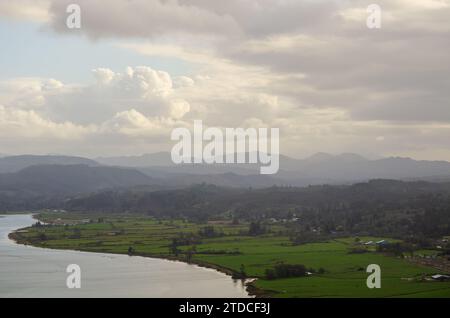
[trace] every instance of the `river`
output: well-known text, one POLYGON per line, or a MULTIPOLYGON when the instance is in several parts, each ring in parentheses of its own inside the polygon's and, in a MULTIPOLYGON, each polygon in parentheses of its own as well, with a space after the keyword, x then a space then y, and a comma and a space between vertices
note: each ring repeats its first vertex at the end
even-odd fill
POLYGON ((94 253, 64 250, 53 250, 17 244, 8 238, 8 234, 14 230, 29 226, 36 221, 30 215, 0 215, 0 297, 136 297, 169 298, 225 297, 226 298, 249 297, 241 281, 235 281, 228 276, 215 270, 179 262, 134 256, 94 253), (78 264, 81 269, 81 288, 69 289, 66 285, 67 276, 66 269, 69 264, 78 264))

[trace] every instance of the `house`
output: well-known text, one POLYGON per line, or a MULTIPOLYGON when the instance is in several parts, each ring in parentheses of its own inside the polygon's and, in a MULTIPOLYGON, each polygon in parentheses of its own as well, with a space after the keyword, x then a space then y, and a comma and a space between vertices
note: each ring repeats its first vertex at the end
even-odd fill
POLYGON ((449 275, 445 275, 438 274, 431 276, 432 279, 438 281, 450 281, 450 277, 449 275))
POLYGON ((367 241, 369 242, 364 243, 364 245, 372 245, 375 243, 372 241, 367 241))
POLYGON ((377 241, 376 244, 379 245, 385 245, 389 243, 388 241, 384 240, 379 240, 381 241, 377 241))

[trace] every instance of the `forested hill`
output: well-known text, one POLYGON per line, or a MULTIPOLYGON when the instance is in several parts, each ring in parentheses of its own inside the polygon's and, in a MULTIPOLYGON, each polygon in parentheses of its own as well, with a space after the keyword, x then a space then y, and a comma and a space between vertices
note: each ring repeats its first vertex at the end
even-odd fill
POLYGON ((0 174, 0 211, 12 211, 60 207, 62 201, 63 201, 71 196, 83 193, 90 193, 110 188, 129 187, 141 185, 151 185, 153 181, 152 177, 147 176, 142 173, 135 170, 115 167, 110 167, 79 165, 42 165, 40 166, 31 166, 14 173, 10 173, 0 174))
POLYGON ((314 186, 302 188, 286 187, 276 187, 254 190, 232 189, 206 185, 201 185, 178 190, 156 191, 147 191, 143 189, 137 189, 121 191, 107 191, 70 200, 66 204, 67 209, 75 211, 97 211, 111 213, 127 212, 140 213, 164 217, 186 217, 191 219, 204 220, 214 218, 242 219, 258 221, 275 220, 294 220, 308 231, 313 229, 326 233, 336 232, 401 236, 412 234, 422 234, 428 236, 450 234, 450 183, 407 182, 388 180, 373 180, 366 183, 360 183, 349 186, 314 186))

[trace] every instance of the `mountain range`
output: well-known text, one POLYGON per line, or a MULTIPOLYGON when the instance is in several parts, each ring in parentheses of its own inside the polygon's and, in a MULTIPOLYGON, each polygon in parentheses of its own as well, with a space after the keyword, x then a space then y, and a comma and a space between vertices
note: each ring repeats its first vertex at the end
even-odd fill
POLYGON ((280 171, 274 175, 260 175, 258 164, 231 164, 197 165, 193 164, 173 165, 169 153, 161 152, 160 153, 123 157, 107 157, 91 159, 81 157, 59 156, 44 156, 26 155, 0 158, 0 193, 7 193, 13 191, 27 191, 41 193, 72 193, 96 191, 108 188, 125 187, 144 185, 162 188, 177 188, 204 183, 227 187, 250 187, 261 188, 275 185, 286 186, 303 186, 321 184, 346 184, 375 179, 450 181, 450 162, 442 161, 419 161, 408 158, 395 157, 370 160, 356 154, 349 153, 338 155, 319 153, 304 159, 296 159, 286 156, 280 155, 280 171))
MULTIPOLYGON (((419 161, 409 158, 393 157, 371 160, 357 154, 349 153, 334 155, 323 153, 318 153, 304 159, 295 159, 284 155, 280 155, 280 169, 277 174, 257 179, 275 181, 282 184, 300 185, 330 183, 348 183, 380 178, 387 179, 450 179, 450 162, 444 161, 419 161)), ((224 164, 204 165, 185 164, 176 166, 171 162, 170 153, 160 153, 137 156, 102 158, 95 159, 101 164, 131 167, 135 168, 147 174, 168 173, 186 175, 225 175, 229 178, 231 173, 237 175, 246 176, 259 174, 259 164, 224 164)))

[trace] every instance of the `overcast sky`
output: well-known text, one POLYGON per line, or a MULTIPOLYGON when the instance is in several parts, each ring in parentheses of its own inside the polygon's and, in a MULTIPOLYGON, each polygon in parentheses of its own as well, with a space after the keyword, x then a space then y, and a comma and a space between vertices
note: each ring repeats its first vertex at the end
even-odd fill
POLYGON ((336 1, 314 0, 70 0, 1 0, 0 5, 0 154, 51 153, 91 156, 128 155, 171 150, 170 131, 176 127, 190 127, 197 118, 203 120, 205 126, 224 127, 280 127, 281 152, 296 157, 303 157, 319 151, 334 153, 353 152, 369 156, 407 156, 419 159, 450 159, 450 0, 348 0, 336 1), (382 29, 370 29, 366 27, 367 5, 378 3, 382 9, 382 29), (71 2, 81 5, 81 29, 68 29, 66 8, 71 2))

